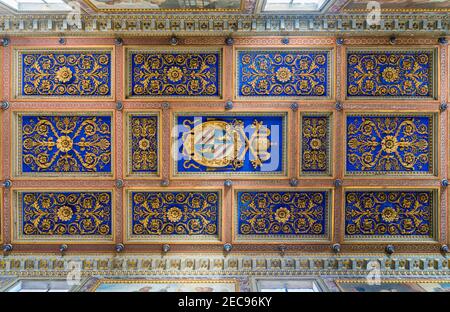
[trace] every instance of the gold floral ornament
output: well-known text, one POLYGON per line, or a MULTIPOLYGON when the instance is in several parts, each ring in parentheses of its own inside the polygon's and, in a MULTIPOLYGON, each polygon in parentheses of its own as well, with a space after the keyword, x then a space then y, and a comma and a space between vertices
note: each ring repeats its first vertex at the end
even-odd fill
POLYGON ((23 235, 44 236, 52 236, 56 235, 65 236, 98 236, 111 235, 112 217, 111 213, 112 209, 111 197, 111 193, 101 192, 26 192, 19 194, 24 198, 22 208, 23 220, 21 224, 23 231, 23 235))
POLYGON ((19 77, 20 81, 19 86, 20 88, 18 96, 23 97, 36 96, 67 97, 65 96, 80 97, 90 96, 93 97, 111 97, 111 52, 87 52, 81 51, 72 53, 44 51, 37 53, 28 53, 25 51, 19 54, 23 62, 22 71, 19 77))
POLYGON ((219 192, 187 192, 133 192, 130 194, 132 201, 132 235, 217 235, 219 207, 219 192))
POLYGON ((433 212, 433 203, 434 197, 432 191, 357 191, 345 193, 345 221, 346 235, 358 237, 398 236, 399 237, 422 236, 432 237, 433 234, 431 229, 433 212))
POLYGON ((377 173, 402 172, 418 172, 429 173, 433 172, 433 148, 432 139, 433 119, 428 116, 385 116, 379 115, 373 116, 363 115, 359 116, 355 115, 347 117, 347 160, 346 165, 348 173, 369 172, 377 173))
POLYGON ((56 116, 24 115, 20 117, 22 125, 20 136, 22 140, 21 155, 22 153, 22 162, 21 173, 36 172, 48 172, 52 173, 69 172, 96 172, 111 173, 111 131, 110 126, 111 120, 111 116, 56 116))
POLYGON ((239 234, 248 237, 262 237, 266 235, 274 235, 282 237, 286 237, 303 235, 308 236, 324 235, 327 227, 328 192, 274 192, 270 191, 264 192, 258 192, 238 192, 238 224, 239 234))
POLYGON ((388 208, 384 208, 381 214, 382 218, 385 222, 391 222, 396 221, 399 217, 397 211, 390 207, 386 207, 388 208))

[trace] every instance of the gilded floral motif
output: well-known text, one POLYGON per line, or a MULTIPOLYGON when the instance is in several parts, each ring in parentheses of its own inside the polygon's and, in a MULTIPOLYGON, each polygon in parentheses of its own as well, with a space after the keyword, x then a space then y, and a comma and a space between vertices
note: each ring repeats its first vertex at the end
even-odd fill
POLYGON ((132 114, 129 119, 130 125, 130 140, 131 147, 130 151, 131 173, 158 173, 158 116, 142 115, 138 115, 132 114))
POLYGON ((433 203, 434 201, 433 192, 429 191, 349 191, 345 193, 345 234, 350 237, 359 235, 376 236, 425 236, 432 237, 432 232, 433 203))
POLYGON ((432 116, 420 115, 379 115, 351 115, 347 116, 347 162, 346 160, 347 173, 351 174, 360 173, 377 173, 406 172, 415 173, 419 172, 426 173, 433 173, 433 146, 432 142, 433 120, 432 116))
POLYGON ((96 235, 111 235, 112 217, 112 196, 110 192, 20 192, 22 220, 21 225, 21 231, 23 235, 28 236, 34 235, 41 236, 63 235, 65 236, 96 235))
POLYGON ((278 97, 297 97, 301 96, 310 97, 330 97, 330 78, 331 74, 330 69, 330 53, 326 51, 250 51, 238 51, 237 88, 238 86, 237 94, 241 97, 275 96, 278 97))
POLYGON ((112 78, 111 69, 111 52, 107 51, 90 52, 76 51, 41 51, 37 52, 31 51, 21 51, 19 55, 20 74, 18 78, 20 82, 19 85, 21 89, 18 95, 22 97, 34 96, 71 97, 111 97, 112 78))
POLYGON ((176 191, 178 192, 142 192, 135 191, 130 192, 132 209, 131 214, 132 235, 218 235, 219 231, 220 193, 216 191, 206 192, 176 191))
POLYGON ((190 97, 194 96, 219 97, 221 90, 221 55, 220 51, 199 53, 179 51, 175 52, 152 51, 130 51, 128 55, 130 64, 129 97, 144 97, 165 97, 169 96, 180 97, 190 97))
POLYGON ((433 97, 433 53, 428 51, 392 52, 377 51, 373 52, 360 52, 350 52, 347 56, 347 97, 353 97, 358 96, 366 97, 370 96, 381 97, 433 97))
POLYGON ((302 115, 301 120, 302 125, 301 150, 301 172, 304 174, 330 174, 330 115, 302 115))
POLYGON ((20 127, 20 139, 22 143, 19 148, 22 160, 20 168, 21 173, 87 173, 91 172, 111 173, 111 116, 54 115, 50 116, 40 115, 18 115, 20 127))
POLYGON ((237 191, 238 227, 238 235, 274 235, 281 236, 292 235, 297 236, 310 235, 317 236, 326 234, 328 223, 328 192, 324 191, 285 191, 281 192, 265 191, 237 191))
POLYGON ((243 115, 223 115, 181 116, 177 117, 178 129, 178 150, 177 171, 185 173, 198 172, 251 172, 282 172, 283 166, 283 141, 284 117, 273 115, 259 116, 255 115, 249 116, 243 115))

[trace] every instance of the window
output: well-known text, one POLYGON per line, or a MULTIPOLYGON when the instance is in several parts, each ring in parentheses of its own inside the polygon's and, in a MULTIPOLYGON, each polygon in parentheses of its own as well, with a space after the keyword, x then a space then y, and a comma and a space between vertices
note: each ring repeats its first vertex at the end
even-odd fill
POLYGON ((20 280, 6 291, 11 292, 68 292, 72 286, 68 285, 66 280, 20 280))
POLYGON ((0 3, 4 4, 13 9, 17 11, 70 11, 72 7, 62 0, 0 0, 0 3))
POLYGON ((327 0, 266 0, 263 7, 263 11, 267 12, 274 11, 320 11, 323 7, 327 0))
POLYGON ((323 292, 323 286, 320 285, 318 281, 311 279, 300 279, 296 280, 288 279, 275 279, 271 280, 267 279, 268 280, 257 280, 257 291, 262 292, 323 292))

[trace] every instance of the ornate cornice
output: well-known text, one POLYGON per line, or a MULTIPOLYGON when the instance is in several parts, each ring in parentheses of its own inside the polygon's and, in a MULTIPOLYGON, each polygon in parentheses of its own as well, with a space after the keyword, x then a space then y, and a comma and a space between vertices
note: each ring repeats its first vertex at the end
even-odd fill
POLYGON ((102 15, 82 15, 79 19, 75 16, 57 15, 34 15, 0 16, 0 34, 13 35, 90 35, 120 34, 125 36, 158 36, 171 34, 184 35, 221 35, 233 34, 233 36, 264 35, 322 35, 330 34, 349 35, 361 35, 412 34, 445 36, 450 34, 450 14, 424 14, 411 15, 399 14, 383 15, 379 25, 371 26, 366 23, 366 14, 326 15, 255 15, 233 14, 165 14, 141 15, 124 14, 102 15))

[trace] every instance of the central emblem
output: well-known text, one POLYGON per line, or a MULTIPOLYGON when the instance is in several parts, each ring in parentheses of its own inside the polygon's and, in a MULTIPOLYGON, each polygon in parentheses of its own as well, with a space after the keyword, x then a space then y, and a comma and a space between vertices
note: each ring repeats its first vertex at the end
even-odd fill
POLYGON ((255 130, 249 137, 245 132, 244 123, 240 120, 235 119, 231 122, 216 120, 204 122, 191 128, 191 131, 183 134, 183 154, 187 159, 185 162, 185 168, 192 166, 199 168, 191 161, 214 170, 214 168, 232 167, 235 170, 244 166, 244 162, 247 152, 252 156, 250 162, 255 169, 261 166, 262 163, 270 159, 270 152, 268 151, 271 144, 269 139, 270 131, 263 123, 256 120, 252 123, 251 128, 255 130))

